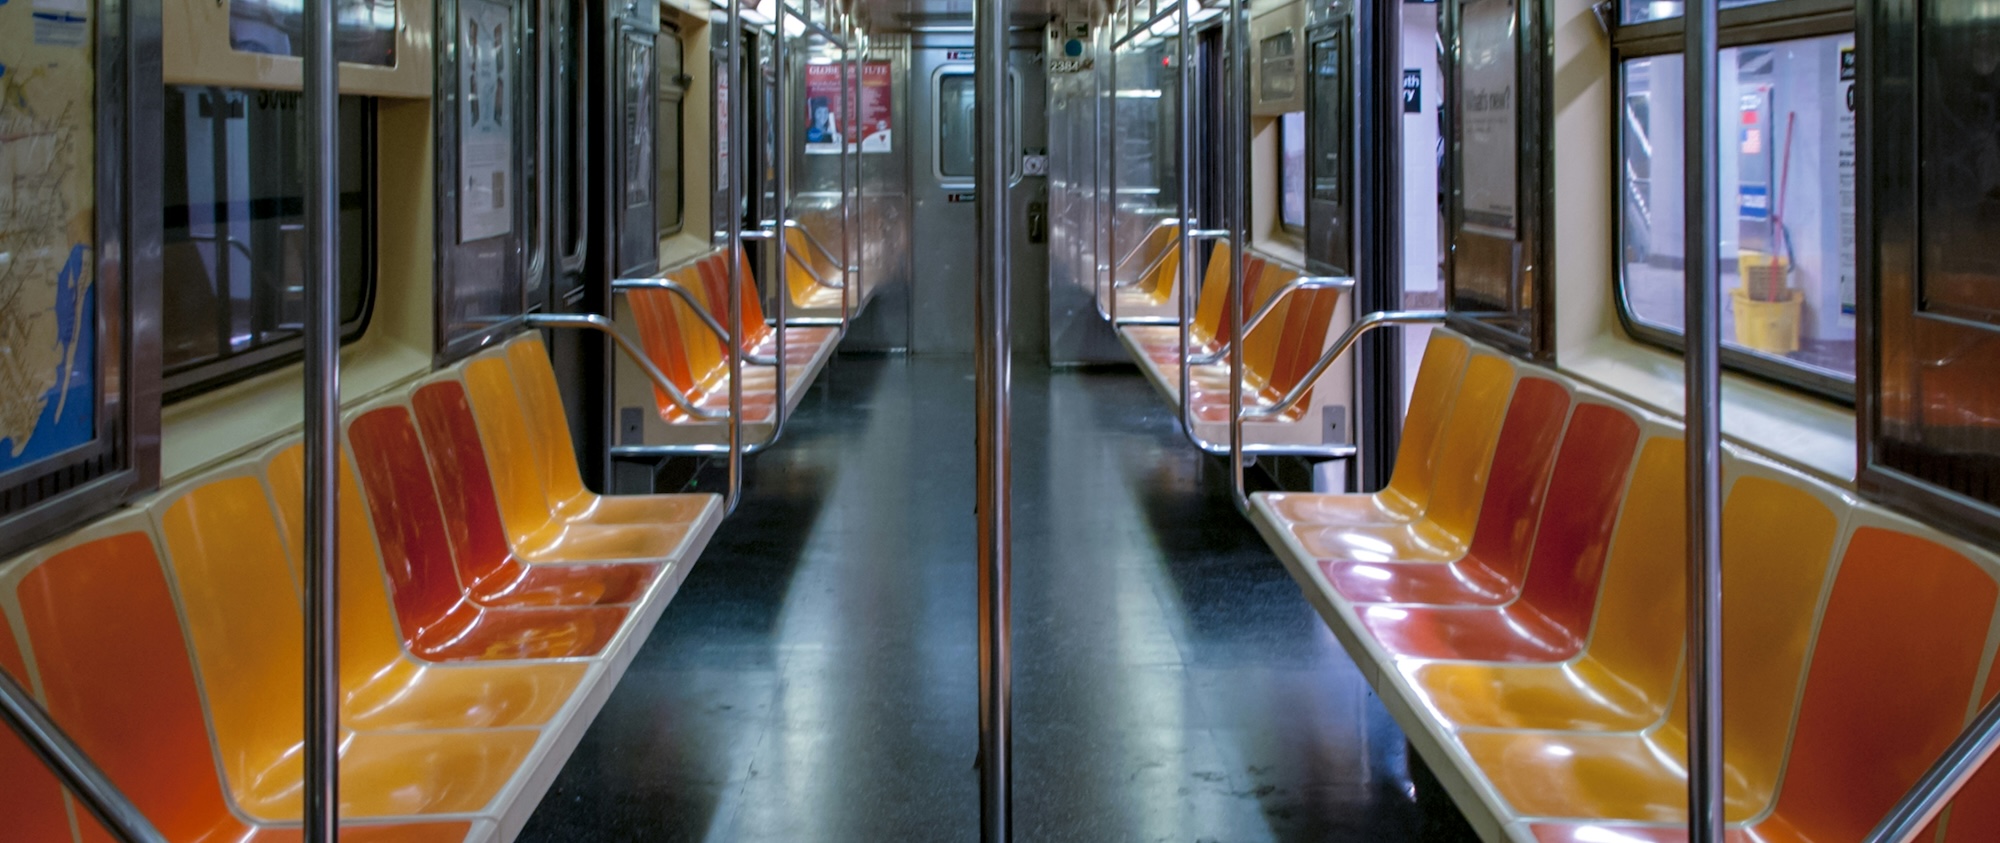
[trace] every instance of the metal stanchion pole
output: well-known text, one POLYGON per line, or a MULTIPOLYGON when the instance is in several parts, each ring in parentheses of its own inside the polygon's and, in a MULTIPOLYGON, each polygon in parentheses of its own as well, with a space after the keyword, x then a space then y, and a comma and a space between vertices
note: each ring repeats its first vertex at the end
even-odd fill
POLYGON ((981 657, 980 751, 981 764, 981 836, 984 843, 1011 841, 1010 547, 1010 276, 1007 186, 1011 109, 1007 107, 1008 0, 978 0, 975 9, 975 91, 977 107, 977 204, 980 229, 977 309, 977 495, 981 657))
POLYGON ((726 32, 727 125, 728 134, 722 138, 728 163, 724 173, 726 206, 723 210, 726 255, 729 362, 728 481, 724 513, 732 513, 740 501, 742 484, 742 463, 743 357, 741 348, 742 280, 742 185, 747 145, 738 143, 738 138, 747 132, 744 83, 742 71, 742 0, 728 0, 726 32))
POLYGON ((339 390, 338 119, 338 69, 334 49, 335 3, 331 0, 307 2, 308 30, 304 52, 303 109, 305 143, 310 143, 310 172, 306 185, 307 243, 310 256, 305 280, 304 369, 304 464, 305 539, 302 556, 305 623, 303 742, 304 838, 308 843, 334 843, 338 836, 338 550, 339 390))
POLYGON ((1693 843, 1721 843, 1724 833, 1723 780, 1721 605, 1722 600, 1720 415, 1721 409, 1719 354, 1721 313, 1718 278, 1718 216, 1710 187, 1717 168, 1717 11, 1714 2, 1686 3, 1684 24, 1685 216, 1685 331, 1684 364, 1687 489, 1689 708, 1688 774, 1689 840, 1693 843))
POLYGON ((1232 325, 1228 354, 1230 387, 1229 457, 1233 496, 1238 508, 1247 508, 1243 459, 1242 389, 1244 304, 1251 296, 1244 288, 1244 258, 1249 241, 1251 152, 1250 143, 1251 101, 1248 65, 1250 53, 1248 0, 1231 0, 1229 10, 1230 59, 1229 89, 1229 157, 1231 186, 1229 223, 1231 232, 1230 268, 1231 286, 1228 308, 1232 325))

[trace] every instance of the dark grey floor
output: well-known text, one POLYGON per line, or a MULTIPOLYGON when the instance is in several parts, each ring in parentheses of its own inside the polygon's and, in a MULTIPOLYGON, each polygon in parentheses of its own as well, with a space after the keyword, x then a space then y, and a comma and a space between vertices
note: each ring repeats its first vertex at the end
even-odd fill
MULTIPOLYGON (((528 841, 976 841, 976 673, 971 364, 966 358, 842 357, 822 376, 777 448, 752 460, 741 509, 724 524, 520 839, 528 841)), ((1015 818, 1018 841, 1395 841, 1417 838, 1419 818, 1403 737, 1276 559, 1229 503, 1225 472, 1182 440, 1164 403, 1131 371, 1055 373, 1017 370, 1015 390, 1015 818)))

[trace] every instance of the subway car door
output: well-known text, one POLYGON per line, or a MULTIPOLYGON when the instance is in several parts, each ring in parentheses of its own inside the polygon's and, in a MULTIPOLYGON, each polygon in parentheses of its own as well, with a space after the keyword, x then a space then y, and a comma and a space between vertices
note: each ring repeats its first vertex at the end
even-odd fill
MULTIPOLYGON (((918 44, 912 55, 910 88, 915 94, 915 131, 912 145, 913 203, 912 233, 913 259, 910 348, 913 353, 972 353, 974 303, 978 236, 975 173, 977 145, 973 53, 969 33, 950 44, 918 44)), ((1013 260, 1015 346, 1019 354, 1042 354, 1046 349, 1047 191, 1043 69, 1038 48, 1017 46, 1009 52, 1010 77, 1006 102, 1015 127, 1007 144, 1013 260)))

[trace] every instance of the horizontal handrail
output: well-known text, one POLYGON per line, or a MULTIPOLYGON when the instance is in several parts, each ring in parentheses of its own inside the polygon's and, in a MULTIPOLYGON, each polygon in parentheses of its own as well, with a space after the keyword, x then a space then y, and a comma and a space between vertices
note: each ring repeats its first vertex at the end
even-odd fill
POLYGON ((0 671, 0 718, 83 804, 121 843, 166 843, 166 839, 54 721, 26 690, 4 671, 0 671))
POLYGON ((1866 839, 1870 843, 1909 843, 1916 839, 2000 747, 2000 698, 1985 704, 1975 719, 1948 747, 1932 766, 1892 808, 1866 839))
POLYGON ((1312 385, 1336 359, 1342 356, 1365 334, 1375 329, 1393 325, 1418 324, 1442 324, 1446 318, 1445 311, 1376 311, 1368 314, 1352 323, 1322 355, 1315 364, 1289 391, 1272 403, 1243 411, 1243 417, 1247 419, 1267 418, 1285 411, 1302 399, 1312 385))
MULTIPOLYGON (((613 282, 612 288, 614 293, 638 290, 660 290, 669 292, 681 298, 693 311, 699 320, 720 340, 726 343, 733 340, 728 331, 691 292, 678 282, 665 278, 639 278, 635 279, 620 279, 613 282)), ((760 365, 775 365, 775 357, 761 357, 746 353, 745 358, 748 362, 760 365)))
MULTIPOLYGON (((1276 308, 1286 296, 1302 290, 1333 289, 1348 293, 1356 286, 1355 278, 1344 276, 1300 276, 1290 281, 1260 307, 1244 325, 1243 332, 1246 336, 1260 325, 1276 308)), ((1206 365, 1216 363, 1227 353, 1228 343, 1220 343, 1216 349, 1201 355, 1191 356, 1190 365, 1206 365)))
POLYGON ((708 421, 726 420, 730 415, 726 412, 717 414, 697 406, 639 349, 617 331, 613 322, 604 316, 595 314, 563 314, 535 313, 524 316, 526 326, 538 328, 558 328, 594 330, 609 336, 623 353, 634 361, 654 384, 660 387, 674 403, 693 416, 708 421))

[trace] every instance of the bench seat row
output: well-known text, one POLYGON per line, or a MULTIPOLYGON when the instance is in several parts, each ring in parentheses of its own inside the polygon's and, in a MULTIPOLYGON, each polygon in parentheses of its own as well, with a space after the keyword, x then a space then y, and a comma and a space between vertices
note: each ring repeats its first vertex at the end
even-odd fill
MULTIPOLYGON (((723 513, 714 494, 598 496, 583 486, 546 349, 530 333, 345 414, 339 487, 340 793, 344 841, 507 841, 518 833, 683 580, 723 513)), ((203 473, 109 518, 0 566, 0 667, 33 692, 55 719, 170 841, 286 841, 300 838, 302 786, 304 448, 294 439, 203 473)), ((13 735, 0 735, 0 840, 64 843, 110 839, 13 735)))
MULTIPOLYGON (((1285 297, 1261 322, 1248 331, 1243 350, 1245 408, 1275 402, 1307 376, 1331 338, 1329 329, 1343 309, 1341 291, 1331 288, 1302 289, 1285 297)), ((1228 351, 1234 324, 1229 315, 1231 247, 1227 240, 1216 240, 1207 262, 1187 338, 1191 362, 1189 406, 1196 435, 1206 442, 1227 442, 1230 403, 1228 351)), ((1181 329, 1177 324, 1134 323, 1115 326, 1119 337, 1138 366, 1170 404, 1180 406, 1181 329)), ((1310 415, 1311 389, 1293 406, 1269 419, 1246 422, 1250 440, 1274 443, 1320 443, 1323 432, 1314 424, 1300 424, 1310 415)), ((1298 274, 1253 255, 1246 255, 1241 305, 1246 323, 1298 274)), ((1137 286, 1119 292, 1134 295, 1141 290, 1160 290, 1164 300, 1172 300, 1178 272, 1178 260, 1170 254, 1149 277, 1157 287, 1137 286)))
MULTIPOLYGON (((645 355, 693 405, 713 415, 727 415, 730 377, 728 341, 705 323, 688 301, 665 289, 633 289, 625 292, 645 355)), ((742 352, 744 425, 748 442, 767 439, 776 420, 778 329, 767 322, 747 259, 739 251, 742 352), (774 362, 750 363, 751 358, 774 362)), ((831 357, 841 339, 839 326, 815 325, 784 328, 787 409, 794 408, 831 357)), ((666 273, 664 277, 684 287, 718 323, 726 323, 729 267, 727 255, 719 251, 666 273)), ((674 402, 663 387, 653 384, 654 402, 667 439, 650 444, 681 444, 726 441, 725 420, 702 419, 674 402)), ((793 272, 794 287, 803 273, 793 272)))
MULTIPOLYGON (((1392 481, 1382 492, 1366 495, 1262 493, 1252 497, 1252 518, 1482 838, 1543 843, 1632 843, 1686 840, 1685 473, 1683 433, 1678 423, 1440 330, 1422 360, 1392 481)), ((1724 798, 1732 841, 1860 841, 2000 687, 2000 558, 1731 445, 1725 448, 1722 557, 1724 798)), ((1961 843, 2000 839, 2000 769, 1981 772, 1922 840, 1961 843)))

